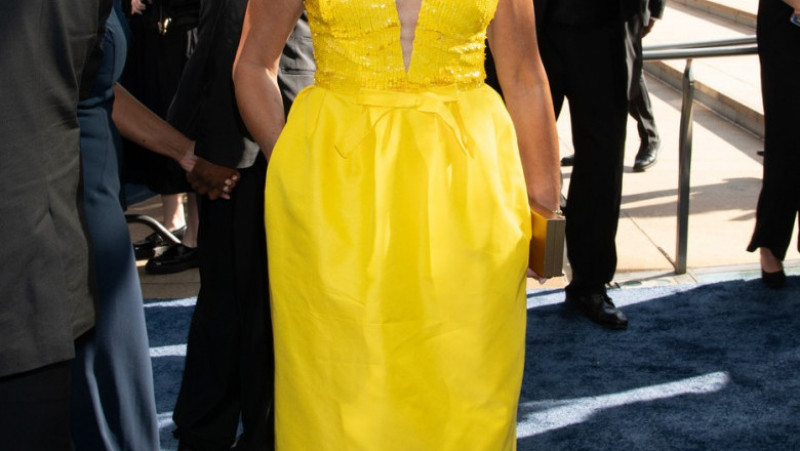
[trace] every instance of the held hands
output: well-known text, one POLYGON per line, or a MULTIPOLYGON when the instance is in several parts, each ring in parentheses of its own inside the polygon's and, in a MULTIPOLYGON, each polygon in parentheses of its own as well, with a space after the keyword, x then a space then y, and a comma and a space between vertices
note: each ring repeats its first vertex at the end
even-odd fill
POLYGON ((177 162, 181 167, 183 169, 188 173, 192 172, 196 163, 198 158, 196 156, 194 152, 194 147, 195 143, 192 140, 191 146, 183 155, 177 162))
POLYGON ((214 164, 200 157, 195 157, 196 161, 191 171, 187 174, 187 178, 193 188, 197 194, 206 195, 212 200, 220 198, 226 199, 230 199, 230 194, 239 178, 239 172, 235 169, 214 164))

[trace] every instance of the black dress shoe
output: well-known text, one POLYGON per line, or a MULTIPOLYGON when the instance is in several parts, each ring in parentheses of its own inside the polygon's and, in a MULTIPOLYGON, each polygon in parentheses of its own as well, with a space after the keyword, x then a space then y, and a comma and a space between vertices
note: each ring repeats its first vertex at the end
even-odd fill
POLYGON ((197 248, 191 248, 182 244, 178 244, 170 247, 159 256, 151 258, 145 266, 145 271, 150 274, 168 274, 175 273, 199 266, 199 254, 197 248))
MULTIPOLYGON (((133 243, 133 246, 136 260, 149 259, 162 252, 168 247, 175 244, 165 239, 160 233, 153 232, 142 240, 133 243)), ((177 239, 182 239, 187 227, 184 226, 171 232, 177 239)))
POLYGON ((561 166, 573 166, 574 164, 574 160, 575 156, 574 153, 563 157, 560 162, 561 166))
POLYGON ((781 270, 776 272, 766 272, 762 270, 761 274, 762 278, 761 279, 764 285, 770 288, 775 289, 779 289, 785 285, 786 279, 785 271, 781 270))
POLYGON ((657 160, 658 148, 654 146, 650 147, 643 147, 639 149, 636 156, 633 168, 633 172, 642 172, 651 167, 655 164, 657 160))
POLYGON ((615 306, 610 298, 604 293, 596 293, 579 295, 567 293, 566 298, 566 303, 578 308, 588 317, 596 323, 608 328, 615 329, 627 329, 628 321, 624 313, 615 306))

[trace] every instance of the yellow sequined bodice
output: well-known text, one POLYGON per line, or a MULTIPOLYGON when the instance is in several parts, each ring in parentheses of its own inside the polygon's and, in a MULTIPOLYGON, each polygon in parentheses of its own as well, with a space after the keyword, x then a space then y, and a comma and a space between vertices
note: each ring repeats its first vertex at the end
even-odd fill
POLYGON ((494 14, 498 0, 422 0, 413 45, 413 50, 409 68, 405 69, 400 38, 401 27, 395 0, 305 0, 313 38, 317 65, 316 84, 322 87, 350 90, 358 88, 411 91, 438 86, 474 87, 482 84, 485 77, 483 64, 485 47, 486 29, 494 14))

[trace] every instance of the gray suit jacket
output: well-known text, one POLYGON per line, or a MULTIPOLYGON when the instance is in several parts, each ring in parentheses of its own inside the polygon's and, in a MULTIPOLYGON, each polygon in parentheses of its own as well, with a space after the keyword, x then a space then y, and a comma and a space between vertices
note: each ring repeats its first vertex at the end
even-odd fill
MULTIPOLYGON (((0 77, 0 244, 0 377, 23 372, 72 358, 74 354, 73 340, 94 325, 94 308, 89 286, 89 249, 82 218, 82 190, 80 186, 79 130, 77 116, 79 85, 84 65, 102 27, 99 0, 27 0, 0 2, 0 56, 4 64, 0 77)), ((109 1, 102 15, 103 19, 110 9, 109 1)))

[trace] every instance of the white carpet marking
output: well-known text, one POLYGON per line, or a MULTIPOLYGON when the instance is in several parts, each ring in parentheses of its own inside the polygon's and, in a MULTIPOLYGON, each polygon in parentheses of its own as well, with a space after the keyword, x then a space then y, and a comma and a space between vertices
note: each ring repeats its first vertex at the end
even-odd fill
POLYGON ((623 392, 593 397, 578 398, 570 400, 556 400, 534 401, 520 404, 517 432, 518 438, 528 437, 576 424, 581 423, 600 411, 630 404, 668 398, 688 394, 701 394, 710 393, 722 390, 730 381, 729 375, 725 372, 715 372, 704 375, 673 382, 635 389, 623 392))
POLYGON ((150 348, 150 358, 161 357, 185 357, 186 353, 186 344, 181 344, 179 345, 170 345, 150 348))
POLYGON ((163 308, 167 307, 167 308, 171 307, 175 308, 180 307, 190 307, 196 305, 196 298, 194 297, 187 298, 162 301, 147 302, 143 305, 145 309, 152 308, 156 308, 160 307, 163 308))

